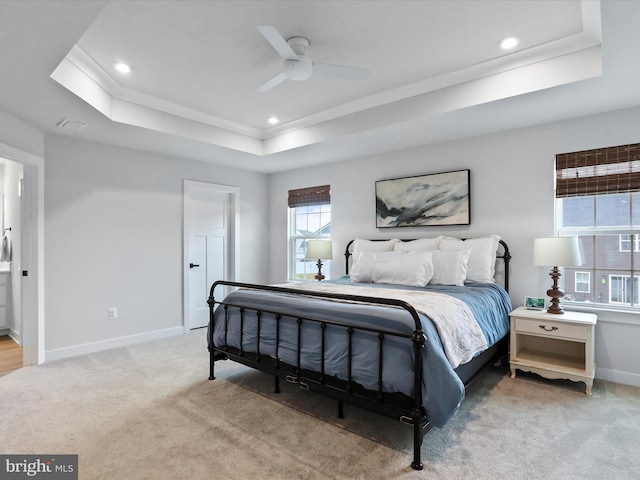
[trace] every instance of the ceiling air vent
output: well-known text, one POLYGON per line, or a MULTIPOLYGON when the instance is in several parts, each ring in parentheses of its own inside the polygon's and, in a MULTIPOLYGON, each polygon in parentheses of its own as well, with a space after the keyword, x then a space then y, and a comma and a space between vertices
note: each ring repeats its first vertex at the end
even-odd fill
POLYGON ((82 122, 69 119, 62 119, 57 125, 57 127, 70 131, 79 131, 86 127, 87 123, 82 122))

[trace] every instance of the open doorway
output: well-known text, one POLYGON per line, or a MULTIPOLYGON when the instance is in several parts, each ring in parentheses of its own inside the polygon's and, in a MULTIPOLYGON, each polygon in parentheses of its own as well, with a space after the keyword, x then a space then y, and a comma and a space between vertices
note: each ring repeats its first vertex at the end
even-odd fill
POLYGON ((21 285, 20 273, 21 237, 21 201, 23 174, 23 165, 5 158, 0 158, 0 372, 11 371, 23 365, 22 332, 21 285))
MULTIPOLYGON (((0 157, 3 168, 3 184, 4 202, 0 224, 4 234, 0 236, 0 259, 2 259, 2 246, 8 246, 10 253, 8 261, 0 262, 0 278, 4 267, 7 283, 8 316, 6 333, 22 348, 23 365, 38 364, 44 362, 44 323, 43 254, 44 250, 43 235, 43 201, 44 183, 43 158, 4 144, 0 143, 0 157)), ((0 303, 3 289, 0 283, 0 303)))

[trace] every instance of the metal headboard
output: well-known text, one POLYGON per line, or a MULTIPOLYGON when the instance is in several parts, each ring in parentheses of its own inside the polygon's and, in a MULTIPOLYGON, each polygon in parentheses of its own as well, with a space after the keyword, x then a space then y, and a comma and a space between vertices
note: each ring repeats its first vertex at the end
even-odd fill
MULTIPOLYGON (((502 259, 504 263, 504 287, 507 292, 509 291, 509 268, 511 257, 510 251, 508 245, 503 240, 499 240, 499 243, 502 247, 502 253, 498 252, 496 256, 497 259, 502 259)), ((347 244, 344 255, 345 255, 345 272, 348 276, 349 272, 349 259, 353 253, 349 250, 355 240, 350 240, 347 244)), ((388 239, 372 239, 372 241, 388 241, 388 239)), ((416 239, 401 239, 401 241, 411 241, 416 239)), ((468 240, 467 238, 463 238, 460 240, 468 240)))

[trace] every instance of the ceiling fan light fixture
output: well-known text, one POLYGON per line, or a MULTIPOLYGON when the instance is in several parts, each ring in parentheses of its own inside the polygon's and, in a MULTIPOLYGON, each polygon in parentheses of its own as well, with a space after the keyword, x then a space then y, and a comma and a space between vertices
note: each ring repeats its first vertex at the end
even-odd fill
POLYGON ((302 81, 306 80, 312 76, 313 72, 313 65, 311 60, 304 55, 299 55, 299 59, 295 60, 288 59, 284 61, 284 72, 288 80, 302 81))
POLYGON ((499 43, 500 47, 505 50, 509 50, 514 48, 518 45, 520 41, 518 37, 513 36, 509 36, 502 39, 499 43))

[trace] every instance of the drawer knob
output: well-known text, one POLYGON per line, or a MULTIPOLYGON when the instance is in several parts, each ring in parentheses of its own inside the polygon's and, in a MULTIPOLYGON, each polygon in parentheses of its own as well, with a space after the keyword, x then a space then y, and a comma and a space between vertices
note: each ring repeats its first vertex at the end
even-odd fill
POLYGON ((555 326, 549 327, 549 328, 544 325, 539 325, 539 329, 540 328, 544 330, 549 332, 554 331, 558 329, 559 328, 555 326))

